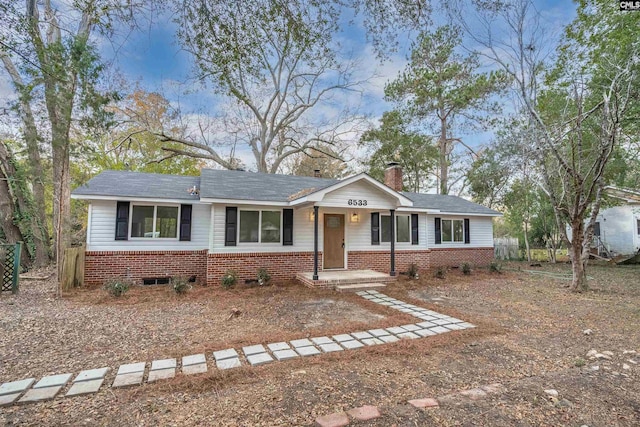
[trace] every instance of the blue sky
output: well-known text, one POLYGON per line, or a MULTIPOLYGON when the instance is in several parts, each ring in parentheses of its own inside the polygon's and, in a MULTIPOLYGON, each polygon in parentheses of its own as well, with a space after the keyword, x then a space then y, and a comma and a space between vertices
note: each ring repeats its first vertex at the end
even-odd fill
MULTIPOLYGON (((175 35, 176 25, 169 16, 161 16, 147 31, 130 33, 126 39, 115 44, 104 44, 102 48, 104 57, 114 59, 114 66, 130 81, 135 82, 141 87, 147 90, 160 92, 181 109, 184 114, 213 114, 221 99, 208 88, 202 87, 193 77, 193 62, 189 54, 181 49, 175 35), (113 48, 117 45, 117 53, 113 48)), ((399 37, 400 51, 382 64, 373 56, 371 46, 367 44, 363 30, 358 26, 345 27, 341 36, 344 45, 361 54, 364 67, 369 71, 375 71, 380 75, 367 85, 364 95, 365 102, 360 105, 361 111, 375 119, 392 106, 383 100, 384 84, 395 77, 404 67, 411 42, 409 34, 399 37)), ((569 0, 537 0, 536 5, 546 19, 559 29, 565 24, 570 22, 575 15, 575 4, 569 0)), ((463 135, 465 142, 474 148, 489 142, 494 133, 490 130, 463 135)), ((252 157, 248 151, 238 153, 251 169, 252 157)), ((507 110, 512 108, 508 105, 504 105, 507 110)))

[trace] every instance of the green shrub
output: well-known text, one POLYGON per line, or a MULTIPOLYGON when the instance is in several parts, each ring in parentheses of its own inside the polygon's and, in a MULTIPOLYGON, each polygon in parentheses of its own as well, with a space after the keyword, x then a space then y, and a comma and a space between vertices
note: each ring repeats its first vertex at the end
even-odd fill
POLYGON ((586 365, 586 361, 584 359, 580 358, 576 358, 574 361, 574 366, 577 367, 582 367, 586 365))
POLYGON ((470 275, 471 273, 471 265, 468 263, 466 262, 462 264, 460 268, 463 274, 466 275, 470 275))
POLYGON ((188 278, 184 276, 175 276, 177 277, 172 277, 170 281, 170 285, 174 292, 178 294, 184 294, 189 291, 192 287, 188 280, 188 278))
POLYGON ((271 279, 270 275, 265 268, 260 268, 257 273, 257 280, 259 285, 261 286, 268 285, 271 279))
POLYGON ((115 297, 119 297, 125 294, 130 288, 133 284, 131 280, 123 277, 119 277, 117 278, 113 278, 108 280, 104 285, 104 289, 111 295, 115 297))
POLYGON ((446 267, 439 267, 437 268, 436 269, 434 275, 436 278, 443 279, 446 277, 446 273, 447 271, 446 267))
POLYGON ((495 261, 492 261, 489 267, 489 271, 493 273, 501 273, 502 271, 502 265, 499 263, 495 261))
POLYGON ((417 264, 415 263, 411 263, 409 266, 407 273, 408 277, 415 279, 418 279, 419 277, 419 269, 417 264))
POLYGON ((233 270, 227 270, 227 271, 222 278, 222 285, 225 289, 229 289, 235 286, 237 282, 238 277, 237 273, 233 270))

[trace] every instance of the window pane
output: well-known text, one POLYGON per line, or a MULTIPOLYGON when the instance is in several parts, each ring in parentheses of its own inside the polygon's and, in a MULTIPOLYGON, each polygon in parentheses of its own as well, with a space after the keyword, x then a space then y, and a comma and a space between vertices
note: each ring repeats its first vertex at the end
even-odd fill
POLYGON ((157 206, 156 233, 155 237, 168 238, 177 238, 178 208, 178 207, 157 206))
POLYGON ((453 222, 454 236, 454 241, 457 242, 461 242, 464 240, 463 237, 463 221, 461 220, 454 220, 453 222))
POLYGON ((410 216, 398 216, 396 218, 397 228, 396 226, 397 236, 397 242, 410 242, 410 216))
POLYGON ((131 237, 146 237, 150 238, 153 237, 153 224, 154 206, 133 206, 133 211, 131 229, 131 237))
POLYGON ((442 242, 451 242, 452 240, 452 221, 450 220, 441 220, 442 234, 442 242))
POLYGON ((259 234, 259 211, 240 211, 240 231, 239 242, 258 242, 259 234))
POLYGON ((391 217, 389 216, 381 216, 380 219, 380 230, 381 228, 380 238, 381 242, 390 242, 391 240, 391 217))
POLYGON ((280 211, 262 211, 261 238, 261 242, 266 243, 276 243, 280 242, 280 211))

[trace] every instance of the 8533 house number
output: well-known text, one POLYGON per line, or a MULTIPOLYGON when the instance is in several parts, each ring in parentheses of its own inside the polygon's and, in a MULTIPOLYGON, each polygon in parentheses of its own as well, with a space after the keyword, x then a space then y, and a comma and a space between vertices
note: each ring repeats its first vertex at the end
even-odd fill
POLYGON ((367 200, 361 199, 349 199, 348 201, 348 205, 353 206, 367 206, 367 200))

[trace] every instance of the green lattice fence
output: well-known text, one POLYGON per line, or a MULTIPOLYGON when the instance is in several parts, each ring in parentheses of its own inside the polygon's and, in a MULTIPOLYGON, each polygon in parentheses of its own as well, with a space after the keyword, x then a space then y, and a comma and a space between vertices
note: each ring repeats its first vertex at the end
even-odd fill
POLYGON ((19 277, 20 263, 21 247, 21 243, 17 243, 13 245, 0 244, 0 291, 10 291, 13 293, 18 293, 19 277))

